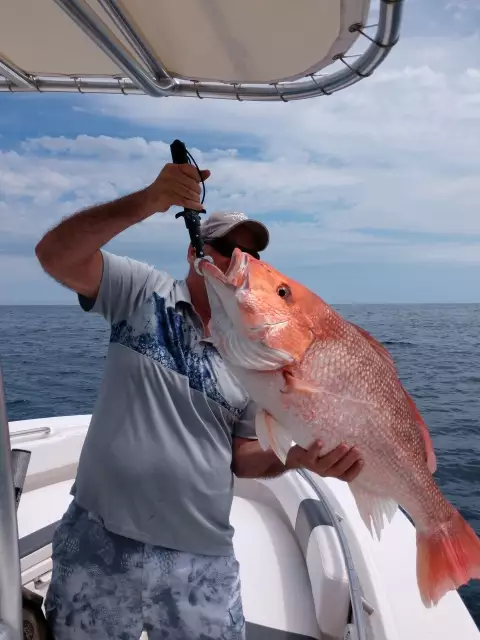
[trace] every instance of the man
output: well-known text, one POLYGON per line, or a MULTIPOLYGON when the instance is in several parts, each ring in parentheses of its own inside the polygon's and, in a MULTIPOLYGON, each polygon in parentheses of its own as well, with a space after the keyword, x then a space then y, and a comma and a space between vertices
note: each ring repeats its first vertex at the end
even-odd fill
MULTIPOLYGON (((245 634, 238 565, 232 546, 233 531, 229 521, 234 473, 240 477, 273 477, 301 465, 317 473, 351 481, 362 467, 358 452, 341 447, 322 457, 318 442, 308 452, 296 446, 290 450, 285 468, 271 450, 263 451, 257 441, 254 426, 255 407, 208 339, 209 306, 203 279, 194 269, 194 249, 188 248, 189 273, 182 282, 143 263, 109 253, 101 248, 120 232, 158 212, 166 212, 174 205, 200 210, 200 176, 193 166, 167 164, 153 183, 145 189, 70 217, 46 234, 36 247, 37 258, 48 274, 77 293, 83 310, 101 314, 112 326, 105 371, 72 490, 74 498, 56 532, 53 544, 53 575, 45 603, 47 618, 57 640, 82 640, 87 638, 137 640, 144 628, 152 639, 241 640, 245 634)), ((225 272, 235 245, 257 256, 268 244, 268 230, 260 223, 238 215, 216 213, 204 218, 205 250, 225 272)), ((203 180, 211 173, 202 171, 203 180)))

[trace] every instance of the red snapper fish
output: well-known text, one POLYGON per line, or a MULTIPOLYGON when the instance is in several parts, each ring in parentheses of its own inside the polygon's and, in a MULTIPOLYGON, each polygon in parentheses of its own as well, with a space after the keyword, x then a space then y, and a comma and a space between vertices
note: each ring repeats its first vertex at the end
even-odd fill
POLYGON ((315 439, 321 439, 325 454, 342 443, 359 448, 365 467, 349 485, 361 516, 372 535, 374 528, 379 539, 384 525, 384 515, 390 522, 400 504, 415 522, 417 547, 417 582, 421 598, 426 608, 435 605, 448 592, 480 576, 480 541, 470 526, 440 491, 432 475, 436 469, 436 458, 427 428, 412 399, 401 384, 392 358, 388 351, 366 331, 343 318, 316 294, 265 263, 235 249, 228 271, 224 274, 214 265, 204 260, 201 264, 211 308, 210 332, 212 341, 223 358, 259 408, 256 420, 256 431, 263 449, 271 447, 283 463, 293 442, 307 449, 315 439))

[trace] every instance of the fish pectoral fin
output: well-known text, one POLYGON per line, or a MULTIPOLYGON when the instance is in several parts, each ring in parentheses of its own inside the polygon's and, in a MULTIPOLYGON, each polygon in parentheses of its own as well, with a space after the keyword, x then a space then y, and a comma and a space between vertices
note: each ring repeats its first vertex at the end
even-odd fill
POLYGON ((398 505, 394 500, 377 495, 365 489, 354 481, 348 484, 356 502, 359 513, 370 532, 373 538, 373 531, 375 530, 378 540, 381 540, 381 533, 384 527, 384 515, 390 524, 398 509, 398 505))
POLYGON ((284 370, 283 374, 286 386, 282 393, 307 393, 305 394, 319 393, 320 391, 316 386, 296 376, 288 370, 284 370))
POLYGON ((298 377, 288 370, 284 370, 283 373, 286 387, 281 392, 285 394, 295 393, 314 394, 323 395, 336 398, 342 401, 342 405, 345 412, 348 411, 352 413, 357 412, 359 407, 365 407, 373 404, 372 400, 367 400, 353 397, 340 393, 336 393, 304 380, 298 377))
POLYGON ((255 417, 255 427, 256 433, 258 437, 259 443, 263 450, 267 451, 270 447, 270 439, 267 426, 266 419, 266 413, 264 410, 260 410, 255 417))
POLYGON ((261 446, 264 450, 271 448, 284 465, 288 452, 293 444, 292 440, 286 429, 272 416, 266 410, 261 410, 256 414, 255 423, 256 432, 261 446))

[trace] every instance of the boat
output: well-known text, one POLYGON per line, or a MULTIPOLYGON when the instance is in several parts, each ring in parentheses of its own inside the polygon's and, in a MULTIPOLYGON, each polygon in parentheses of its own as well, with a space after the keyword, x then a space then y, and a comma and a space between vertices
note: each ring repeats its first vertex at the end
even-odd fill
MULTIPOLYGON (((375 640, 448 640, 455 638, 479 640, 480 633, 457 592, 449 592, 436 607, 426 609, 420 598, 416 581, 416 551, 415 528, 400 509, 383 532, 381 541, 374 539, 361 519, 348 486, 344 482, 307 473, 292 471, 277 478, 252 480, 236 478, 231 518, 235 530, 234 547, 240 566, 245 617, 247 622, 247 640, 356 640, 360 638, 375 640), (353 623, 352 607, 360 607, 359 623, 364 629, 360 633, 353 623)), ((56 525, 71 501, 70 491, 76 471, 79 455, 90 421, 91 415, 75 415, 10 422, 9 428, 11 449, 31 452, 18 510, 19 549, 22 586, 44 598, 51 575, 51 541, 56 525)))
MULTIPOLYGON (((260 0, 244 0, 240 3, 214 0, 155 0, 3 0, 0 7, 0 91, 13 96, 30 93, 131 94, 157 98, 228 99, 241 101, 285 102, 330 96, 372 76, 399 40, 404 0, 382 0, 372 9, 369 0, 260 0)), ((235 479, 231 520, 235 530, 234 545, 240 568, 248 640, 409 640, 446 639, 479 640, 480 633, 457 592, 449 592, 436 607, 426 609, 421 602, 416 581, 415 528, 400 508, 379 541, 373 538, 360 517, 348 485, 335 479, 323 479, 301 469, 270 479, 235 479)), ((33 613, 40 611, 51 576, 51 541, 57 524, 71 500, 70 492, 91 415, 65 416, 8 422, 0 366, 0 640, 18 640, 22 637, 37 640, 42 636, 33 613)))

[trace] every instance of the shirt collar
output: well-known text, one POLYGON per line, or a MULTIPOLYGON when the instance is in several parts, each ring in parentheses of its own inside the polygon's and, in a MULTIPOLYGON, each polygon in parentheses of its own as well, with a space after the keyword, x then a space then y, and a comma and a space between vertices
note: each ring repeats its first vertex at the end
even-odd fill
MULTIPOLYGON (((175 280, 173 285, 174 289, 174 293, 175 305, 179 304, 185 304, 190 307, 192 312, 196 313, 191 300, 191 296, 185 279, 181 280, 175 280)), ((202 336, 202 341, 212 343, 212 338, 210 337, 202 336)))
POLYGON ((173 285, 174 289, 174 293, 175 305, 179 302, 185 303, 193 307, 189 290, 185 279, 181 280, 175 280, 173 285))

